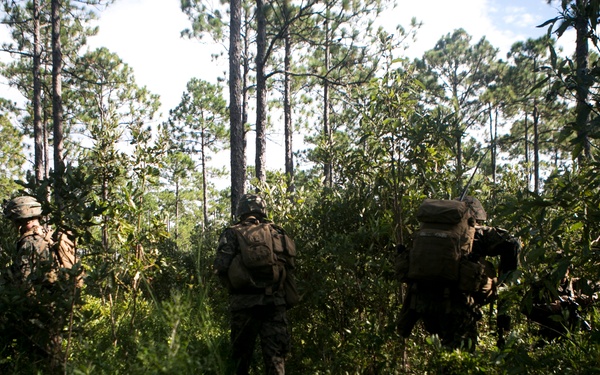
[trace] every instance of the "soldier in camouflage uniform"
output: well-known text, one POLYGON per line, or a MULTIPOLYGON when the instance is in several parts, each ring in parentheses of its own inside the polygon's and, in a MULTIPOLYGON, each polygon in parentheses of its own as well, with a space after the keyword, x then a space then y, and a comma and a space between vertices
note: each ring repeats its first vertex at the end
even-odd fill
MULTIPOLYGON (((400 315, 398 326, 400 335, 405 338, 409 337, 416 323, 421 319, 428 333, 438 335, 443 345, 452 348, 467 347, 473 351, 477 342, 477 323, 482 317, 481 307, 496 299, 496 284, 498 279, 502 280, 508 272, 516 270, 518 263, 518 255, 521 246, 519 240, 509 235, 506 230, 481 225, 487 218, 486 212, 477 198, 467 197, 463 200, 468 204, 475 222, 475 233, 472 250, 468 260, 484 264, 490 283, 478 293, 466 293, 453 286, 445 285, 441 288, 438 282, 421 282, 408 281, 408 288, 400 315), (500 256, 499 278, 491 263, 484 259, 488 256, 500 256)), ((501 345, 504 332, 510 329, 510 317, 500 307, 505 305, 499 303, 499 314, 497 318, 499 339, 501 345)), ((399 248, 400 252, 409 250, 399 248)), ((406 255, 402 253, 398 256, 406 255)))
POLYGON ((39 357, 46 362, 48 372, 62 372, 62 356, 60 331, 64 318, 56 315, 55 304, 56 298, 62 298, 56 285, 58 265, 52 253, 52 232, 41 224, 42 210, 41 204, 34 198, 30 196, 21 196, 8 201, 4 208, 4 216, 13 222, 19 234, 16 246, 16 250, 12 257, 12 263, 8 272, 8 280, 23 297, 21 306, 23 316, 19 317, 23 324, 14 322, 21 325, 20 329, 24 337, 18 338, 31 344, 30 349, 26 351, 34 364, 39 357))
POLYGON ((41 205, 35 198, 28 196, 21 196, 13 199, 7 203, 4 211, 5 217, 12 221, 19 233, 19 237, 16 248, 11 269, 13 280, 29 287, 33 284, 38 284, 40 283, 50 285, 54 276, 52 275, 53 259, 50 253, 51 232, 42 226, 40 222, 42 211, 41 205))
MULTIPOLYGON (((236 364, 236 374, 248 374, 257 337, 260 337, 261 346, 266 374, 285 374, 285 356, 289 352, 290 342, 290 334, 288 324, 285 289, 277 285, 267 285, 263 287, 246 287, 237 289, 233 286, 228 273, 233 260, 240 253, 239 238, 231 227, 223 232, 219 240, 216 257, 214 261, 214 269, 223 284, 228 288, 231 322, 232 357, 236 364)), ((265 203, 259 196, 247 194, 240 199, 237 208, 236 215, 240 221, 236 224, 249 224, 263 222, 268 222, 266 216, 265 203)), ((293 277, 292 272, 293 264, 286 265, 288 277, 293 277)))
POLYGON ((537 345, 542 345, 555 339, 566 336, 571 332, 580 330, 590 331, 591 327, 581 314, 593 303, 596 297, 591 284, 586 280, 571 277, 570 273, 573 269, 570 257, 566 257, 562 251, 558 251, 551 259, 548 267, 543 274, 539 275, 538 279, 530 283, 523 298, 521 310, 530 322, 535 322, 537 326, 537 333, 541 338, 537 345), (568 264, 560 281, 556 281, 558 275, 554 273, 566 265, 568 264), (587 295, 583 290, 592 295, 587 295))

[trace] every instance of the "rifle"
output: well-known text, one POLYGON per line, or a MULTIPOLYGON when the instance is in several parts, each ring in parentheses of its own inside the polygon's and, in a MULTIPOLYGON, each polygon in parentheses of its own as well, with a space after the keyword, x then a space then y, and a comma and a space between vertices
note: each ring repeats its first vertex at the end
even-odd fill
POLYGON ((474 177, 482 161, 487 154, 490 148, 486 148, 485 152, 479 160, 472 174, 463 191, 459 198, 459 201, 463 201, 466 195, 474 177))

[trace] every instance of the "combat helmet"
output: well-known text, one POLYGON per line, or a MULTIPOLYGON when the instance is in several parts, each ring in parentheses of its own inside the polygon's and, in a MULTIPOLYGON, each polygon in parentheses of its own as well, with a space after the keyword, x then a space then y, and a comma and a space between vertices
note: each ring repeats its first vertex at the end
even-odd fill
POLYGON ((245 194, 239 199, 236 211, 236 215, 239 219, 244 215, 251 213, 261 215, 262 217, 266 217, 266 205, 264 201, 260 196, 252 194, 245 194))
POLYGON ((4 216, 8 219, 13 221, 18 220, 33 218, 42 216, 42 209, 41 205, 34 197, 28 196, 21 196, 11 199, 6 205, 4 209, 4 216))
POLYGON ((471 196, 467 196, 463 198, 463 200, 468 206, 473 214, 473 218, 477 221, 486 221, 487 219, 487 214, 481 203, 478 199, 471 196))

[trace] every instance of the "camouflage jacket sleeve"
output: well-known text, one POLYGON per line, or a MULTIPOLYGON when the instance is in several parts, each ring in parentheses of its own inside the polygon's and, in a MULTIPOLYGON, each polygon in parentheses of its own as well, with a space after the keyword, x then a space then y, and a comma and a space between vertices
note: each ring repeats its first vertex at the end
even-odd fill
POLYGON ((233 230, 234 229, 228 228, 220 236, 213 265, 214 271, 225 286, 229 286, 229 282, 227 274, 230 265, 233 259, 239 251, 237 236, 233 230))
POLYGON ((500 274, 515 270, 518 268, 518 257, 521 247, 521 242, 516 238, 512 236, 505 230, 500 228, 483 226, 477 226, 473 246, 473 253, 477 256, 500 256, 499 270, 500 274))

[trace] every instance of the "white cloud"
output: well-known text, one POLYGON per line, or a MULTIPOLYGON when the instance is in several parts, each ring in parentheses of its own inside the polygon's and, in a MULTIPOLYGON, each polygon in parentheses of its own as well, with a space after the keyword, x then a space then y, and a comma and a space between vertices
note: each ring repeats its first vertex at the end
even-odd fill
POLYGON ((546 4, 545 0, 532 1, 512 0, 457 0, 453 1, 441 0, 420 1, 408 0, 399 0, 397 9, 385 15, 389 24, 399 23, 406 28, 410 25, 410 21, 413 16, 423 24, 417 35, 417 43, 406 52, 411 57, 420 57, 423 52, 434 47, 436 42, 443 36, 459 28, 463 28, 473 37, 473 41, 477 41, 484 37, 495 47, 500 49, 499 57, 503 57, 515 42, 524 40, 530 37, 535 38, 541 36, 547 31, 536 26, 557 15, 557 10, 553 7, 546 4))
POLYGON ((405 28, 409 27, 411 18, 415 17, 418 22, 422 22, 422 26, 417 33, 417 42, 406 51, 407 55, 414 58, 422 56, 423 52, 434 47, 437 41, 443 36, 459 28, 463 28, 477 40, 483 36, 484 32, 492 29, 492 23, 485 11, 487 0, 440 1, 426 1, 400 0, 396 9, 386 13, 384 22, 390 25, 400 24, 405 28))
POLYGON ((120 0, 100 14, 99 27, 99 34, 89 40, 90 49, 105 46, 120 57, 133 68, 138 85, 145 86, 153 93, 161 96, 163 117, 178 104, 189 80, 194 77, 214 82, 218 76, 223 76, 226 69, 226 62, 211 62, 211 54, 216 47, 193 40, 181 38, 181 31, 189 26, 190 22, 179 8, 179 0, 120 0))

